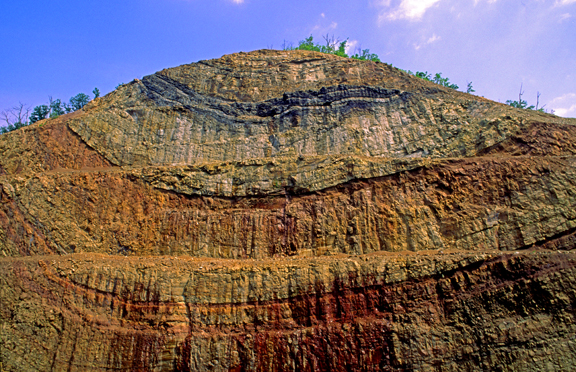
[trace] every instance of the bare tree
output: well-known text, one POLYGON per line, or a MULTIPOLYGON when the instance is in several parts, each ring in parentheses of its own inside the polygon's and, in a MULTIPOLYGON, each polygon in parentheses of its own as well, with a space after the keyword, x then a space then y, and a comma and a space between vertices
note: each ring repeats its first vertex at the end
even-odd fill
POLYGON ((334 35, 330 36, 327 32, 327 34, 322 36, 324 38, 326 45, 327 48, 330 48, 335 49, 338 44, 340 43, 340 39, 336 38, 334 35))
POLYGON ((1 128, 3 133, 17 129, 27 125, 29 117, 30 112, 30 108, 20 102, 19 105, 15 106, 10 109, 5 110, 0 113, 1 120, 6 122, 7 126, 1 128))
POLYGON ((291 43, 287 43, 286 40, 284 40, 282 46, 282 50, 286 51, 287 50, 294 50, 293 44, 291 43))

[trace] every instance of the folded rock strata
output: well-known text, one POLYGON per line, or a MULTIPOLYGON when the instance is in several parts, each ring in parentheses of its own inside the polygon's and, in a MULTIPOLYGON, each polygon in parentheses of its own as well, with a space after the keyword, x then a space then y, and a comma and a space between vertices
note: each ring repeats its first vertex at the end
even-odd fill
POLYGON ((576 358, 575 320, 576 176, 576 120, 514 108, 417 79, 386 64, 352 60, 307 51, 263 51, 236 54, 165 70, 124 85, 74 113, 43 121, 0 137, 0 369, 40 371, 396 371, 571 370, 576 358))

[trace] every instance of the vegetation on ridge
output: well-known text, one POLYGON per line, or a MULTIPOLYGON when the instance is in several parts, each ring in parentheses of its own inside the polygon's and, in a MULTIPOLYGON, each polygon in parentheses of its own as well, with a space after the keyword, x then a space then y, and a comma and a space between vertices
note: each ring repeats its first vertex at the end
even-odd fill
POLYGON ((328 35, 324 36, 325 41, 325 45, 314 43, 312 35, 307 38, 299 42, 297 47, 283 45, 283 50, 302 50, 315 51, 347 58, 350 58, 360 60, 366 60, 376 62, 381 62, 379 58, 376 54, 370 53, 369 49, 359 49, 357 53, 349 56, 346 52, 348 39, 341 42, 333 37, 329 37, 328 35))
MULTIPOLYGON (((2 134, 15 130, 44 119, 57 117, 61 115, 79 110, 85 106, 91 99, 87 94, 80 93, 70 98, 69 103, 63 102, 59 99, 53 99, 50 95, 48 104, 36 106, 30 114, 30 108, 21 103, 17 106, 2 112, 1 120, 5 121, 8 126, 0 127, 0 134, 2 134)), ((98 98, 100 94, 99 88, 95 88, 92 93, 94 94, 94 98, 98 98)))
MULTIPOLYGON (((325 43, 324 45, 314 42, 312 35, 307 38, 300 41, 297 47, 288 46, 284 43, 283 50, 303 50, 314 51, 353 59, 377 62, 381 62, 377 54, 371 53, 369 49, 358 49, 356 53, 352 55, 348 55, 346 52, 348 40, 340 41, 337 39, 328 35, 324 36, 325 43)), ((455 90, 459 88, 459 86, 450 82, 448 77, 442 77, 442 73, 437 73, 433 76, 427 72, 418 71, 415 73, 409 70, 401 70, 403 71, 417 77, 455 90)), ((468 84, 467 93, 475 92, 470 81, 468 84)))
MULTIPOLYGON (((7 125, 0 128, 0 135, 9 132, 47 118, 54 118, 67 113, 79 110, 91 100, 89 96, 82 92, 70 98, 69 103, 63 102, 59 99, 53 100, 51 96, 47 105, 36 106, 30 114, 30 108, 21 103, 17 106, 1 112, 1 118, 7 125)), ((369 49, 357 48, 356 53, 351 55, 347 54, 348 39, 342 41, 328 35, 324 36, 325 44, 315 43, 312 35, 298 43, 297 47, 284 43, 282 50, 303 50, 314 51, 364 61, 381 62, 377 54, 371 53, 369 49)), ((460 87, 451 82, 448 77, 443 77, 441 72, 433 74, 426 72, 399 69, 413 76, 456 90, 460 87)), ((537 92, 537 105, 528 105, 527 101, 522 99, 523 92, 521 84, 518 101, 507 99, 506 104, 516 108, 548 112, 544 109, 545 105, 539 107, 540 92, 537 92)), ((466 93, 475 93, 471 82, 467 82, 466 93)), ((99 88, 95 88, 92 93, 96 99, 100 96, 99 88)), ((550 110, 550 114, 554 114, 554 110, 550 110)), ((124 84, 120 83, 116 89, 124 84)))
MULTIPOLYGON (((522 83, 521 85, 519 95, 519 101, 507 100, 506 103, 507 104, 513 107, 523 109, 533 110, 541 112, 549 112, 543 108, 547 105, 544 105, 538 109, 539 103, 540 92, 537 92, 537 101, 536 106, 532 105, 528 106, 528 105, 527 101, 522 99, 522 95, 525 93, 522 90, 522 83)), ((554 114, 554 110, 550 110, 550 113, 554 114)))
MULTIPOLYGON (((381 62, 377 54, 370 53, 369 49, 362 49, 358 48, 357 53, 349 56, 346 52, 348 40, 340 41, 333 36, 331 38, 329 35, 323 36, 325 41, 325 45, 313 42, 313 37, 312 35, 307 38, 300 41, 297 47, 286 45, 285 41, 282 50, 306 50, 319 52, 347 58, 377 62, 381 62)), ((409 74, 427 81, 433 82, 442 86, 457 90, 459 86, 451 82, 448 77, 443 77, 440 72, 433 75, 429 73, 420 71, 413 72, 409 70, 399 69, 402 71, 409 74)), ((522 86, 520 87, 519 101, 507 100, 506 104, 516 108, 535 110, 541 112, 549 112, 544 109, 545 105, 538 109, 540 93, 537 91, 537 101, 536 106, 532 105, 528 106, 528 102, 522 99, 522 86)), ((467 82, 466 93, 470 94, 475 92, 471 82, 467 82)), ((554 110, 550 110, 550 114, 554 114, 554 110)))

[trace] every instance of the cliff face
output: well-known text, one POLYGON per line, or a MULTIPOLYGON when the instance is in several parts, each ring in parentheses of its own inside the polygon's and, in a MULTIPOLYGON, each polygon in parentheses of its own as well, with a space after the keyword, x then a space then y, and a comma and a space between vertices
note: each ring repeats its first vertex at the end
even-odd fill
POLYGON ((375 370, 569 370, 575 363, 576 249, 576 121, 510 107, 414 78, 385 64, 357 61, 311 52, 256 51, 168 69, 134 81, 89 104, 83 110, 0 136, 0 362, 5 370, 264 371, 375 370))

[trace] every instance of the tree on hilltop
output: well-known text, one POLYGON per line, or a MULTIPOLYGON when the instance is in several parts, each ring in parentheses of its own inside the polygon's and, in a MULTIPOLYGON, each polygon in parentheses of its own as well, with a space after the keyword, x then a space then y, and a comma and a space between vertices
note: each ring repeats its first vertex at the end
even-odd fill
POLYGON ((80 93, 75 96, 70 98, 70 105, 72 109, 73 112, 82 108, 90 101, 90 97, 84 93, 80 93))
POLYGON ((5 127, 0 127, 0 135, 23 127, 28 125, 28 120, 30 109, 20 102, 19 105, 7 110, 1 112, 2 120, 6 122, 7 126, 5 127))
POLYGON ((41 105, 34 107, 34 109, 30 117, 30 124, 32 124, 36 122, 47 118, 50 112, 48 105, 41 105))
POLYGON ((341 41, 333 36, 331 38, 329 35, 323 36, 325 41, 325 45, 315 43, 311 34, 309 37, 299 42, 297 47, 288 46, 284 45, 283 50, 303 50, 314 51, 338 56, 348 58, 377 62, 381 62, 376 54, 370 53, 369 49, 359 50, 359 52, 351 56, 346 53, 346 50, 348 39, 341 41))

